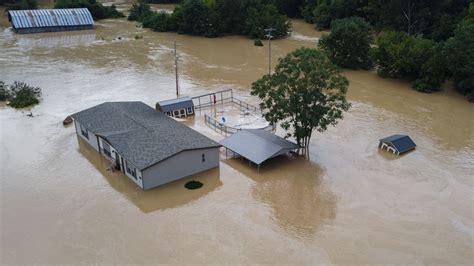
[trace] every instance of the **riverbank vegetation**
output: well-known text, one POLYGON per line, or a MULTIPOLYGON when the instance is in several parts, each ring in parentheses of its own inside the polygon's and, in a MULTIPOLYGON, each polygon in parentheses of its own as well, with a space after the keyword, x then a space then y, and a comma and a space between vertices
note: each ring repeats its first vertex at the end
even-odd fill
POLYGON ((129 20, 142 22, 144 27, 150 28, 155 31, 172 31, 185 34, 209 37, 216 37, 228 34, 244 35, 253 38, 265 38, 265 28, 271 28, 275 29, 271 34, 276 38, 287 36, 291 26, 289 21, 286 16, 281 13, 276 6, 268 1, 252 0, 233 1, 227 0, 204 1, 200 0, 184 0, 181 4, 176 7, 173 13, 156 12, 151 10, 150 6, 145 1, 140 1, 134 4, 130 10, 129 20))
POLYGON ((6 84, 2 81, 0 81, 0 102, 7 102, 7 106, 8 105, 14 108, 22 108, 34 105, 39 103, 39 97, 41 97, 42 93, 40 88, 31 86, 23 82, 16 81, 10 85, 6 84))
POLYGON ((96 0, 56 0, 54 8, 87 8, 91 13, 94 20, 125 17, 125 15, 117 10, 114 4, 110 6, 105 6, 96 0))
POLYGON ((332 63, 325 53, 321 49, 300 48, 279 59, 278 63, 273 74, 264 76, 252 84, 251 94, 259 97, 262 101, 260 107, 266 120, 275 124, 279 122, 282 128, 289 132, 286 137, 293 137, 307 155, 312 134, 314 130, 321 132, 325 131, 330 125, 336 125, 338 121, 343 118, 343 112, 348 110, 350 106, 346 99, 347 90, 349 83, 346 77, 342 76, 338 67, 332 63))
POLYGON ((0 6, 4 6, 8 9, 6 10, 21 10, 32 9, 36 9, 38 8, 38 4, 37 0, 0 0, 0 6))
MULTIPOLYGON (((327 6, 318 4, 313 13, 317 26, 321 18, 330 21, 331 32, 323 36, 319 42, 320 47, 325 50, 332 61, 340 67, 355 69, 369 69, 374 65, 380 77, 401 78, 411 80, 413 89, 422 92, 435 92, 441 90, 442 85, 448 80, 452 80, 456 89, 474 102, 474 4, 461 6, 466 1, 457 1, 458 7, 444 11, 452 13, 444 18, 454 24, 445 24, 446 22, 437 22, 435 17, 420 15, 415 11, 423 3, 411 4, 411 1, 404 1, 411 5, 410 14, 401 12, 398 16, 407 18, 405 27, 400 26, 404 23, 398 20, 399 24, 387 24, 384 17, 381 22, 366 15, 357 14, 365 17, 338 18, 347 15, 355 15, 351 12, 338 12, 332 13, 326 10, 327 6), (410 22, 411 19, 415 19, 420 23, 431 25, 429 29, 419 28, 418 23, 410 22), (462 19, 452 18, 453 13, 459 15, 462 19)), ((425 11, 438 12, 436 2, 433 9, 425 2, 425 11)), ((330 6, 337 9, 333 4, 339 1, 332 1, 330 6)), ((326 22, 319 25, 323 28, 327 27, 326 22)), ((347 1, 343 6, 349 5, 351 1, 347 1)), ((380 14, 385 14, 381 6, 380 14)))
MULTIPOLYGON (((125 17, 125 15, 117 10, 114 4, 110 6, 105 6, 101 3, 96 0, 56 0, 55 3, 54 8, 86 8, 90 11, 92 16, 95 20, 111 18, 118 18, 125 17)), ((7 10, 17 10, 34 9, 38 9, 38 0, 0 0, 0 5, 6 6, 7 10)))

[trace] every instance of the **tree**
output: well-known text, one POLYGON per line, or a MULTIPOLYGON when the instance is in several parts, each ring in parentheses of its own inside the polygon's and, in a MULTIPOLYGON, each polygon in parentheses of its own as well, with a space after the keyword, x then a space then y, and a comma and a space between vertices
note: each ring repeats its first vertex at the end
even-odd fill
POLYGON ((370 48, 373 43, 372 30, 371 26, 363 19, 359 17, 348 18, 335 20, 331 23, 331 33, 328 35, 326 34, 320 39, 319 44, 327 53, 332 62, 341 67, 356 69, 370 69, 372 65, 371 59, 369 55, 370 48))
POLYGON ((474 102, 474 4, 471 4, 471 10, 470 14, 458 27, 455 31, 455 35, 447 41, 444 49, 444 53, 447 61, 446 65, 449 71, 452 75, 455 88, 463 94, 467 96, 469 100, 474 102))
POLYGON ((257 4, 256 6, 252 6, 248 8, 244 31, 246 35, 255 38, 265 38, 265 33, 264 29, 269 28, 273 28, 276 30, 272 33, 275 38, 283 37, 287 35, 291 25, 285 16, 280 14, 278 10, 274 5, 268 4, 265 5, 261 4, 257 4))
POLYGON ((117 10, 114 4, 110 6, 105 6, 96 0, 57 0, 54 7, 57 8, 87 8, 91 13, 92 17, 96 20, 100 19, 115 18, 125 17, 125 15, 117 10))
POLYGON ((8 10, 19 10, 32 9, 36 9, 38 8, 38 4, 37 0, 0 0, 0 5, 4 5, 6 6, 8 10))
POLYGON ((314 130, 321 132, 325 131, 330 125, 336 125, 338 121, 343 118, 343 112, 348 110, 350 106, 346 99, 346 94, 349 83, 347 79, 340 74, 340 70, 332 63, 324 52, 318 49, 300 48, 280 59, 274 74, 264 76, 252 84, 251 94, 259 97, 263 102, 259 105, 263 111, 263 116, 271 123, 281 122, 280 124, 286 131, 293 130, 285 137, 294 137, 299 145, 303 148, 307 155, 312 134, 314 130))
POLYGON ((415 37, 403 32, 388 32, 377 39, 377 46, 371 52, 377 67, 378 74, 382 77, 401 78, 410 78, 414 80, 413 89, 423 92, 431 92, 438 91, 445 80, 444 60, 441 54, 440 45, 431 40, 415 37))
POLYGON ((40 88, 30 86, 24 82, 20 82, 16 81, 11 85, 7 85, 2 81, 0 81, 0 101, 9 101, 8 105, 15 108, 22 108, 30 106, 39 103, 38 97, 40 97, 42 93, 40 88))

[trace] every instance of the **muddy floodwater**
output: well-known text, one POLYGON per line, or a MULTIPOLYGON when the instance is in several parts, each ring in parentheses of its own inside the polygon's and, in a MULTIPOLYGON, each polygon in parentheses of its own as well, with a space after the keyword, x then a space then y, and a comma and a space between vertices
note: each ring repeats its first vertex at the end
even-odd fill
MULTIPOLYGON (((41 104, 27 110, 17 110, 0 105, 0 234, 0 263, 230 263, 365 264, 370 263, 473 264, 474 258, 474 105, 450 89, 434 94, 424 94, 411 90, 408 82, 379 78, 375 73, 363 71, 345 71, 350 83, 348 97, 353 106, 340 124, 322 133, 314 133, 309 160, 281 157, 264 164, 259 172, 244 161, 221 158, 220 168, 148 191, 142 191, 122 174, 108 170, 109 164, 85 144, 78 142, 73 127, 63 127, 62 121, 67 115, 106 101, 142 101, 152 106, 158 101, 174 97, 173 40, 178 42, 181 94, 190 96, 231 87, 237 96, 256 105, 258 100, 249 96, 250 84, 268 71, 267 46, 255 47, 252 40, 236 36, 213 39, 152 32, 124 19, 99 21, 93 30, 86 31, 20 35, 12 33, 4 12, 0 9, 0 79, 9 83, 18 80, 43 88, 41 104), (408 133, 418 145, 416 150, 398 158, 377 149, 378 139, 394 133, 408 133), (205 184, 203 188, 191 191, 182 186, 192 178, 205 184)), ((292 36, 272 43, 274 62, 283 55, 301 46, 314 47, 320 35, 311 25, 295 19, 292 36)), ((198 115, 187 125, 216 140, 222 140, 222 136, 205 125, 202 116, 198 115)))

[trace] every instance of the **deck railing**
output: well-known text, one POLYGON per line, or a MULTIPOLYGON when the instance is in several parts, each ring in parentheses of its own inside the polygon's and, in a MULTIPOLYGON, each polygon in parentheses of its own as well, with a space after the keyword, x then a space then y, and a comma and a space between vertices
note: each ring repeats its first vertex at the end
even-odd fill
MULTIPOLYGON (((242 128, 238 128, 226 125, 225 124, 220 122, 213 117, 207 114, 204 114, 205 122, 208 126, 215 130, 215 131, 225 135, 225 136, 233 134, 241 130, 242 130, 242 128)), ((263 130, 269 131, 273 131, 277 128, 276 127, 275 125, 270 124, 265 127, 260 129, 263 130)))

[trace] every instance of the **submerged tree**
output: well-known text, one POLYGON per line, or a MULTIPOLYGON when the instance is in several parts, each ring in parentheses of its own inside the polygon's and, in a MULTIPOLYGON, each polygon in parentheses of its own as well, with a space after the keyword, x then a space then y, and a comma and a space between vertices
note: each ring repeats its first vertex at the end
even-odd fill
POLYGON ((372 30, 371 26, 362 18, 358 17, 351 17, 342 19, 334 20, 331 25, 331 33, 328 35, 326 34, 320 39, 319 44, 328 54, 329 58, 336 64, 341 67, 356 69, 369 69, 373 66, 369 54, 370 48, 373 43, 372 30))
POLYGON ((447 62, 447 67, 452 77, 455 88, 468 97, 469 101, 474 102, 474 2, 471 7, 469 16, 461 23, 459 25, 455 32, 455 35, 447 41, 444 50, 447 62))
POLYGON ((259 105, 263 111, 263 116, 270 122, 275 123, 279 122, 283 129, 290 131, 285 137, 294 137, 307 155, 312 134, 314 130, 321 132, 325 131, 329 125, 336 125, 338 121, 343 118, 343 112, 348 110, 350 106, 346 99, 347 88, 349 83, 347 79, 340 74, 340 70, 332 63, 324 52, 320 50, 307 48, 300 48, 280 59, 273 75, 266 75, 252 84, 251 94, 259 97, 263 102, 259 105))

